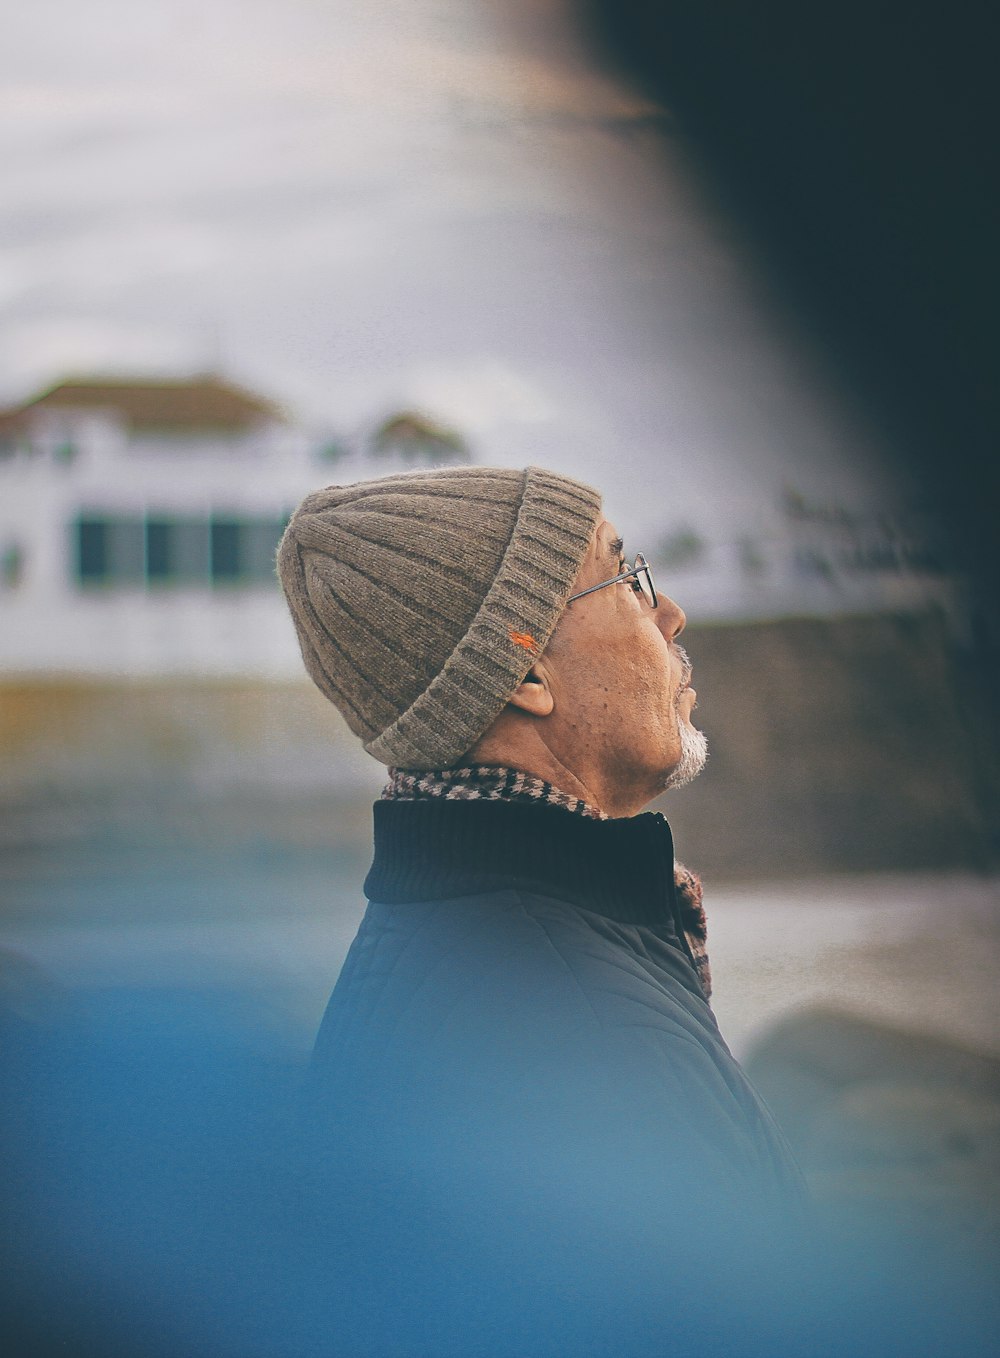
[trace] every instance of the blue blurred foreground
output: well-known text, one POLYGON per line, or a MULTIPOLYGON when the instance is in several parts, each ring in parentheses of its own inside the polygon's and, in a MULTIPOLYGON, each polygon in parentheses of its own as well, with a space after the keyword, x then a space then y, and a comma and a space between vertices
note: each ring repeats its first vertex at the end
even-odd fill
MULTIPOLYGON (((950 1039, 911 1044, 873 1010, 850 1022, 823 1014, 793 961, 803 959, 835 989, 839 967, 855 983, 874 934, 856 936, 822 898, 865 896, 878 919, 878 877, 774 890, 776 927, 787 939, 793 1013, 781 999, 782 980, 742 948, 740 919, 767 901, 767 888, 717 892, 715 969, 723 1006, 729 977, 755 1014, 752 1032, 736 1020, 737 1045, 793 1138, 819 1199, 822 1246, 790 1256, 774 1242, 747 1238, 736 1220, 726 1247, 704 1258, 696 1241, 672 1277, 650 1278, 629 1258, 627 1225, 592 1270, 593 1295, 568 1296, 559 1258, 524 1273, 535 1244, 501 1228, 490 1296, 479 1299, 466 1247, 478 1224, 419 1219, 422 1185, 387 1179, 378 1202, 357 1200, 335 1126, 305 1098, 310 1043, 360 915, 365 846, 346 841, 328 851, 267 843, 223 852, 190 845, 89 844, 9 855, 2 880, 7 903, 0 954, 6 1231, 2 1259, 11 1354, 105 1358, 310 1358, 314 1355, 478 1355, 871 1353, 984 1356, 995 1348, 999 1317, 992 1281, 1000 1255, 1000 1091, 997 1060, 950 1039), (366 1238, 382 1231, 380 1265, 394 1276, 371 1279, 366 1238), (389 1250, 383 1238, 401 1201, 408 1202, 389 1250), (371 1304, 387 1288, 397 1300, 394 1315, 371 1304)), ((966 878, 966 905, 939 927, 937 966, 947 968, 949 927, 954 957, 996 946, 991 884, 966 878)), ((891 888, 916 902, 910 939, 897 937, 901 972, 882 971, 885 991, 904 990, 914 1006, 915 949, 927 948, 925 903, 940 883, 914 877, 891 888)))

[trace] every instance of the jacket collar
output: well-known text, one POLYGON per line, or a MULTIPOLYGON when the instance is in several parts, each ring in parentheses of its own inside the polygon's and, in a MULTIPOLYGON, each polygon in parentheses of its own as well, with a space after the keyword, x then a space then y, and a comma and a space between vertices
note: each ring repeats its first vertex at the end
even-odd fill
POLYGON ((631 818, 595 820, 555 806, 502 801, 429 799, 413 801, 382 800, 374 805, 375 856, 363 889, 370 900, 393 904, 517 889, 553 896, 622 923, 664 928, 677 933, 673 841, 667 821, 658 813, 645 813, 631 818))

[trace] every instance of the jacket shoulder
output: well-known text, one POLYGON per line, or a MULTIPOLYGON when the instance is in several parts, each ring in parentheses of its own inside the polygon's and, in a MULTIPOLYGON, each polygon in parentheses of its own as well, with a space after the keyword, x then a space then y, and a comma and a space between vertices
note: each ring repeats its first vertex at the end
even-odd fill
POLYGON ((387 905, 371 901, 336 986, 318 1043, 319 1048, 358 1041, 422 1041, 432 1031, 439 1042, 446 1028, 479 1033, 486 1044, 500 1035, 544 1031, 554 1040, 561 1031, 610 1030, 649 1026, 687 1044, 722 1043, 714 1020, 681 945, 652 931, 618 924, 569 902, 507 887, 470 896, 387 905))

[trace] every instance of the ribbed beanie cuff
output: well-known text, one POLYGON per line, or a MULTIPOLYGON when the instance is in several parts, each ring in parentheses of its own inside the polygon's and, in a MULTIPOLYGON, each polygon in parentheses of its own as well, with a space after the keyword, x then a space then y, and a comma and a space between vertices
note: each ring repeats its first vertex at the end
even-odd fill
POLYGON ((388 765, 419 770, 446 768, 460 759, 492 724, 548 642, 570 594, 600 516, 601 500, 597 490, 560 474, 534 466, 523 472, 474 467, 414 473, 309 495, 293 516, 279 550, 278 568, 309 673, 376 759, 388 765), (451 551, 457 533, 469 571, 414 551, 414 520, 429 528, 425 538, 433 545, 435 514, 446 494, 451 551), (398 596, 377 567, 382 553, 388 566, 409 551, 405 597, 398 596), (415 650, 432 631, 437 658, 419 660, 425 677, 414 686, 415 650), (358 541, 365 545, 365 575, 360 574, 355 559, 358 541), (370 640, 359 630, 368 616, 379 636, 370 640))

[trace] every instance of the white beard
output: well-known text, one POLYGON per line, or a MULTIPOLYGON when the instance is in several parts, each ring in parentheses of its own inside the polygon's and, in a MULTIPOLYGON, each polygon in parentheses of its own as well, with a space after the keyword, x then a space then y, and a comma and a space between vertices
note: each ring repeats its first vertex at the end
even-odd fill
POLYGON ((668 776, 664 784, 664 790, 679 788, 691 782, 704 768, 708 755, 708 743, 705 734, 678 717, 678 726, 681 749, 680 759, 668 776))

